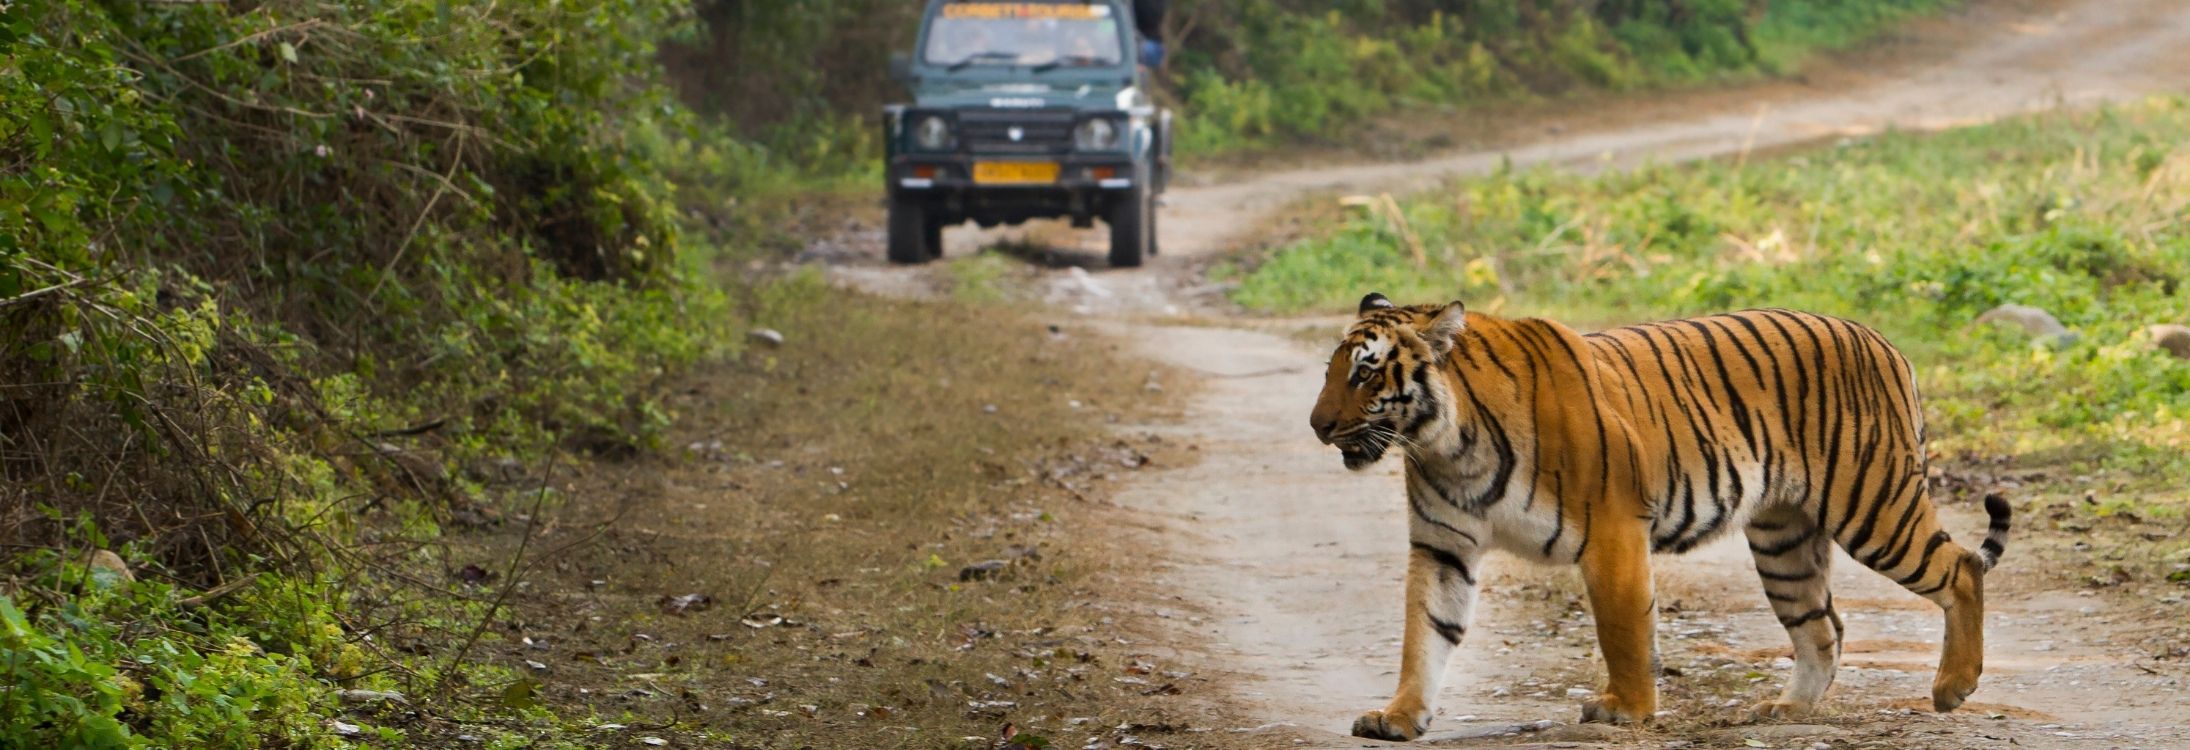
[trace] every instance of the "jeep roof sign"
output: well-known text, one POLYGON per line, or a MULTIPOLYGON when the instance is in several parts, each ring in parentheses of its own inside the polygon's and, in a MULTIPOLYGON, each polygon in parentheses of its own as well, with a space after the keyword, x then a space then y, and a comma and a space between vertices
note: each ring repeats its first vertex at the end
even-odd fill
POLYGON ((1110 18, 1112 10, 1111 6, 1099 4, 1008 2, 965 2, 947 4, 942 9, 942 18, 1001 19, 1039 19, 1094 20, 1110 18))

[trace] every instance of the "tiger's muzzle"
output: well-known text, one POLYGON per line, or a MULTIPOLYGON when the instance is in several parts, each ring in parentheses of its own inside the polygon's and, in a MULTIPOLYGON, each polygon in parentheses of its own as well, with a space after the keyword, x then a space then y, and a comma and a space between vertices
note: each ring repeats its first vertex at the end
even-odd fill
POLYGON ((1391 446, 1390 430, 1380 429, 1372 423, 1361 423, 1342 431, 1332 431, 1319 427, 1317 431, 1319 439, 1325 444, 1335 446, 1340 450, 1343 462, 1347 469, 1358 471, 1376 463, 1391 446))

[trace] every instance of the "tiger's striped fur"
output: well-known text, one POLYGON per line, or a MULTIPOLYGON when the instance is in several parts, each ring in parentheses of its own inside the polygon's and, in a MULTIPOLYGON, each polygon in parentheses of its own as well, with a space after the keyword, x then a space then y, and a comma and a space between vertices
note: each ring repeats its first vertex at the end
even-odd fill
POLYGON ((1586 582, 1609 677, 1605 690, 1584 705, 1584 720, 1634 721, 1655 713, 1655 606, 1649 564, 1652 551, 1685 552, 1735 528, 1746 536, 1771 606, 1794 642, 1797 669, 1781 697, 1756 708, 1764 716, 1800 715, 1812 709, 1833 681, 1844 631, 1827 585, 1832 546, 1943 607, 1947 624, 1944 651, 1932 694, 1938 711, 1955 709, 1975 689, 1982 666, 1982 580, 2003 551, 2009 515, 2005 499, 1986 497, 1991 532, 1975 553, 1951 541, 1925 494, 1924 422, 1910 365, 1878 332, 1846 320, 1786 310, 1758 310, 1631 326, 1584 335, 1554 322, 1468 314, 1460 304, 1401 307, 1373 293, 1335 352, 1310 420, 1320 440, 1338 447, 1349 469, 1367 468, 1395 446, 1404 454, 1411 543, 1400 686, 1389 706, 1361 717, 1355 735, 1408 740, 1426 730, 1445 659, 1466 633, 1482 553, 1492 546, 1526 558, 1579 564, 1586 582))

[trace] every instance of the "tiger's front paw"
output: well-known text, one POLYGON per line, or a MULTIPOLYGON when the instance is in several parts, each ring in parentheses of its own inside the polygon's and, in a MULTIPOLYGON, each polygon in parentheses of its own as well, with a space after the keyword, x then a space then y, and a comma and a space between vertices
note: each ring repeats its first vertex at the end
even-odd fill
POLYGON ((1583 701, 1581 705, 1581 722, 1588 723, 1632 724, 1643 722, 1650 717, 1653 708, 1633 705, 1628 701, 1623 701, 1619 696, 1607 693, 1600 696, 1583 701))
POLYGON ((1386 709, 1368 711, 1358 718, 1351 729, 1354 737, 1394 741, 1411 741, 1425 732, 1430 721, 1426 711, 1409 714, 1386 709))

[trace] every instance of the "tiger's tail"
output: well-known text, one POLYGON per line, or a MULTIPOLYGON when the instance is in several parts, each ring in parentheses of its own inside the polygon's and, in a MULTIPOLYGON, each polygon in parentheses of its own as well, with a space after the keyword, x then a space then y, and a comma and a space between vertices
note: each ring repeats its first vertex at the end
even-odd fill
POLYGON ((1984 570, 1989 572, 1996 564, 2005 550, 2005 545, 2011 525, 2011 505, 2000 493, 1989 493, 1984 498, 1984 505, 1990 520, 1988 532, 1978 552, 1984 570))

